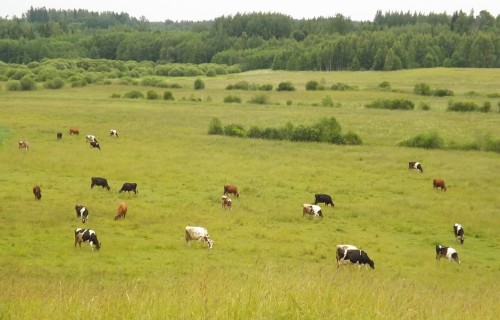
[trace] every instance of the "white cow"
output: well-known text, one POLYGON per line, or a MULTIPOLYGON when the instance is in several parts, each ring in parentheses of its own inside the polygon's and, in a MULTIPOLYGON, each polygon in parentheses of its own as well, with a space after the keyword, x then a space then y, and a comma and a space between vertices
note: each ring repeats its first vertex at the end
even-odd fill
POLYGON ((309 204, 305 203, 307 204, 303 204, 303 216, 308 215, 314 216, 318 216, 321 218, 323 218, 321 207, 317 205, 309 204))
POLYGON ((117 130, 113 129, 111 129, 110 132, 110 136, 114 136, 118 138, 118 135, 117 130))
POLYGON ((206 228, 202 227, 190 226, 186 226, 185 229, 185 237, 186 243, 190 244, 190 240, 204 241, 207 245, 209 249, 212 249, 214 241, 211 239, 206 228))

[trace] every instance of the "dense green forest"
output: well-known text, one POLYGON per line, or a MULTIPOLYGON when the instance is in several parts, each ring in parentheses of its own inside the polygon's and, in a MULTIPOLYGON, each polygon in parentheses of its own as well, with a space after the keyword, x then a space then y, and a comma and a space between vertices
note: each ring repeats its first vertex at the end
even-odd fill
POLYGON ((253 13, 219 17, 210 21, 175 21, 151 22, 143 17, 137 19, 125 13, 105 12, 95 12, 84 10, 61 10, 32 7, 19 18, 0 18, 0 60, 6 63, 23 64, 58 58, 69 59, 82 58, 140 62, 149 61, 159 65, 176 63, 191 64, 221 64, 236 67, 242 71, 260 69, 287 70, 293 71, 304 70, 394 70, 429 67, 467 67, 500 68, 500 15, 495 17, 485 10, 475 13, 454 12, 451 16, 444 13, 421 14, 406 12, 377 12, 373 21, 354 21, 342 15, 299 20, 277 13, 253 13))

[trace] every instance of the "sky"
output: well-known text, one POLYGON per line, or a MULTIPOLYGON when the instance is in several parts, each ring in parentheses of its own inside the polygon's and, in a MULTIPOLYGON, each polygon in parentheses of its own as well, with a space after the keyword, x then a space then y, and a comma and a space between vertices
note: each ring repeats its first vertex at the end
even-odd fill
POLYGON ((384 13, 389 11, 417 13, 427 14, 431 12, 452 14, 461 10, 467 14, 474 10, 474 15, 478 15, 481 10, 485 10, 495 17, 500 14, 500 1, 473 0, 475 1, 457 0, 366 0, 362 1, 348 0, 339 1, 333 0, 276 0, 272 1, 266 0, 182 0, 178 1, 160 0, 153 1, 149 0, 82 0, 52 0, 48 1, 34 0, 15 0, 4 3, 0 8, 0 17, 5 18, 22 17, 22 14, 27 12, 31 6, 35 8, 58 9, 70 10, 75 9, 84 9, 97 12, 111 11, 117 13, 126 12, 132 17, 139 18, 144 17, 151 22, 162 22, 166 20, 179 21, 193 21, 212 20, 218 17, 257 12, 268 13, 280 13, 296 19, 310 19, 320 17, 334 17, 337 13, 356 21, 372 21, 378 9, 384 13))

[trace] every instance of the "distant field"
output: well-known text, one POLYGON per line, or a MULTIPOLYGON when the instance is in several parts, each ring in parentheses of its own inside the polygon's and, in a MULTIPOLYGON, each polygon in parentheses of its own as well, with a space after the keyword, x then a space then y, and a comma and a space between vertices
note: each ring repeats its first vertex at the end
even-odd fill
POLYGON ((126 85, 109 85, 9 93, 0 82, 0 290, 0 319, 331 319, 495 319, 500 312, 500 219, 500 155, 496 152, 432 150, 397 147, 399 141, 434 130, 447 142, 466 143, 488 136, 500 140, 499 98, 487 97, 500 92, 500 71, 496 69, 425 69, 393 72, 282 72, 262 71, 201 79, 206 83, 203 91, 193 90, 194 78, 165 79, 182 85, 183 89, 165 89, 126 85), (335 117, 345 131, 351 130, 362 137, 363 146, 338 146, 329 144, 258 140, 207 135, 208 125, 214 116, 224 124, 235 123, 245 126, 280 127, 288 123, 308 125, 326 117, 335 117), (351 243, 366 251, 375 262, 375 270, 346 266, 338 270, 335 263, 335 244, 351 243), (431 110, 394 111, 367 109, 363 106, 377 99, 409 99, 416 104, 426 102, 431 110), (301 204, 314 201, 314 193, 331 193, 336 208, 323 208, 324 220, 303 218, 301 204), (277 86, 282 81, 291 81, 297 89, 293 92, 224 90, 228 85, 240 81, 277 86), (198 243, 184 244, 184 226, 206 226, 216 244, 211 252, 198 243), (73 230, 78 227, 93 228, 102 244, 101 250, 93 253, 86 244, 74 249, 73 230), (445 111, 449 101, 491 102, 491 113, 458 113, 445 111), (133 90, 172 91, 175 101, 111 98, 133 90), (422 81, 434 88, 454 90, 455 96, 442 98, 415 96, 413 87, 422 81), (235 183, 241 191, 230 212, 221 208, 220 199, 224 183, 235 183), (305 91, 305 84, 312 79, 325 84, 326 88, 339 81, 357 87, 358 91, 305 91), (457 248, 462 265, 435 260, 436 243, 457 248), (86 225, 76 219, 74 206, 81 202, 91 211, 86 225), (457 221, 465 227, 465 244, 455 243, 452 226, 457 221), (89 186, 91 176, 107 177, 111 191, 89 186), (129 211, 124 221, 112 220, 121 200, 128 204, 129 211), (138 194, 117 193, 123 182, 138 182, 138 194), (268 95, 271 105, 255 105, 246 102, 259 93, 268 95), (448 183, 447 192, 434 191, 431 179, 440 177, 448 183), (103 150, 91 149, 85 141, 85 134, 96 135, 103 150), (406 165, 413 160, 422 162, 424 173, 410 172, 406 165), (36 183, 42 187, 42 199, 36 202, 30 188, 36 183), (229 95, 242 97, 242 104, 225 104, 222 99, 229 95), (329 95, 337 107, 324 107, 320 102, 329 95), (29 140, 30 150, 18 150, 17 141, 29 140), (80 127, 80 136, 69 136, 69 127, 80 127), (377 88, 382 81, 390 82, 390 92, 377 88), (111 128, 118 130, 120 138, 109 137, 111 128), (61 142, 55 138, 58 131, 64 132, 61 142))

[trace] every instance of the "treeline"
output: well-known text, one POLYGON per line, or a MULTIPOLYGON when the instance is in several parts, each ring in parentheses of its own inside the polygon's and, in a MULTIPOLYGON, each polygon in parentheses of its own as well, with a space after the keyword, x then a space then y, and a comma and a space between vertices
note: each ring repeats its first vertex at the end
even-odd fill
POLYGON ((296 71, 303 70, 393 70, 428 67, 470 67, 493 68, 500 67, 500 16, 494 17, 484 9, 477 15, 460 11, 450 16, 444 13, 427 15, 398 12, 377 13, 372 21, 354 21, 339 14, 334 17, 296 20, 288 16, 276 13, 254 13, 220 17, 210 21, 150 22, 143 17, 137 19, 125 13, 104 12, 100 13, 83 10, 58 10, 32 7, 19 18, 0 18, 0 60, 7 63, 26 64, 48 58, 84 58, 126 61, 149 61, 156 64, 179 63, 201 64, 212 63, 234 66, 241 70, 267 69, 296 71))

